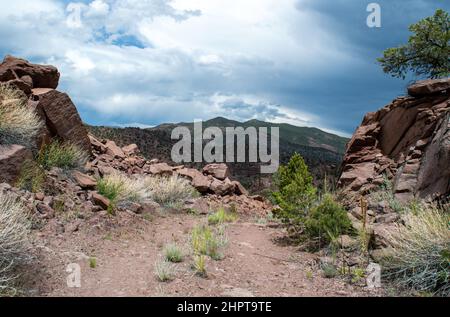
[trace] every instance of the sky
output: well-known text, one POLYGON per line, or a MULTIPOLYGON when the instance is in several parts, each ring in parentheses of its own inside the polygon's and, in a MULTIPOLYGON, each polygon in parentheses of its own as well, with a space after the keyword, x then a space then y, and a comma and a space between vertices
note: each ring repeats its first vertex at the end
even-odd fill
POLYGON ((409 35, 408 26, 425 17, 430 16, 439 8, 450 11, 450 0, 378 0, 381 10, 381 28, 369 28, 366 23, 368 4, 376 1, 360 0, 87 0, 82 1, 32 0, 0 0, 0 56, 8 54, 27 59, 32 62, 55 65, 62 72, 59 89, 70 95, 86 123, 96 125, 148 127, 168 122, 185 122, 201 119, 207 120, 219 116, 241 121, 253 119, 315 127, 344 136, 350 136, 367 112, 375 111, 404 93, 410 80, 395 79, 383 73, 376 61, 384 49, 405 43, 409 35))

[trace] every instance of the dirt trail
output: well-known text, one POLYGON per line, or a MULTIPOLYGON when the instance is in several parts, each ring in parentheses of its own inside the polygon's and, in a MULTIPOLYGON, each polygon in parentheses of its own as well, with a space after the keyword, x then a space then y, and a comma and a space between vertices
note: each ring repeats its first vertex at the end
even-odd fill
POLYGON ((130 215, 122 216, 120 220, 112 218, 106 221, 99 216, 85 222, 58 224, 54 219, 34 238, 39 260, 34 270, 30 271, 31 291, 26 295, 49 296, 370 296, 375 294, 356 286, 349 285, 339 278, 329 279, 323 278, 316 265, 316 255, 299 252, 295 247, 278 245, 273 239, 283 234, 280 228, 259 224, 251 219, 242 219, 227 226, 226 232, 229 242, 224 252, 225 258, 220 261, 207 260, 208 278, 195 276, 191 268, 192 257, 188 255, 182 263, 176 264, 176 278, 170 282, 159 282, 154 275, 154 264, 162 255, 162 249, 165 244, 175 240, 185 251, 189 251, 189 232, 197 224, 205 221, 205 216, 181 214, 156 215, 151 221, 130 215), (68 288, 66 281, 67 276, 66 267, 70 263, 78 263, 81 268, 81 288, 68 288), (90 268, 90 260, 94 256, 96 260, 96 268, 90 268))

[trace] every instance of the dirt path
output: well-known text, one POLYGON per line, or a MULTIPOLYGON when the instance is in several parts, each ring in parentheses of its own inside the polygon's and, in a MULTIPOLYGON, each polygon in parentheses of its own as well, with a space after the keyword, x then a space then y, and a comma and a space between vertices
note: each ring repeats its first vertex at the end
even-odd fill
POLYGON ((159 282, 154 274, 154 264, 162 255, 162 248, 167 243, 175 241, 189 253, 189 232, 197 224, 205 221, 205 216, 181 214, 157 215, 151 221, 127 214, 117 219, 104 220, 100 215, 85 222, 73 221, 64 225, 54 220, 36 235, 34 244, 38 252, 39 261, 30 273, 31 289, 28 295, 47 296, 370 296, 375 294, 356 286, 350 285, 339 278, 329 279, 323 278, 315 263, 317 258, 312 254, 300 252, 294 247, 275 244, 273 239, 283 234, 280 228, 274 228, 268 225, 262 225, 251 219, 242 219, 227 226, 226 233, 229 243, 224 252, 225 258, 220 261, 207 260, 208 278, 195 276, 191 268, 192 258, 189 254, 182 263, 176 264, 176 278, 170 282, 159 282), (81 268, 81 288, 67 288, 66 279, 68 275, 66 268, 69 263, 78 263, 81 268), (96 268, 90 268, 90 258, 96 258, 96 268))

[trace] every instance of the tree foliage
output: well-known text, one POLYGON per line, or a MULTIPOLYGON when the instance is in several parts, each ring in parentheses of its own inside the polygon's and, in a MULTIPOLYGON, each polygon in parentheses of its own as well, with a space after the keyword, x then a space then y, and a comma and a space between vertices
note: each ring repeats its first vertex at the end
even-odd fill
POLYGON ((308 213, 309 209, 316 199, 316 189, 313 184, 313 178, 310 174, 306 165, 302 157, 297 153, 295 153, 287 165, 281 165, 275 178, 275 182, 278 188, 278 191, 273 193, 274 199, 279 206, 277 216, 285 222, 295 224, 303 222, 304 218, 308 213))
POLYGON ((411 25, 409 29, 413 34, 409 39, 408 44, 400 46, 396 48, 390 48, 384 51, 384 56, 378 60, 382 67, 384 72, 396 77, 404 79, 409 72, 414 72, 415 76, 435 78, 446 77, 450 75, 450 16, 445 10, 437 10, 433 16, 424 19, 415 24, 411 25))

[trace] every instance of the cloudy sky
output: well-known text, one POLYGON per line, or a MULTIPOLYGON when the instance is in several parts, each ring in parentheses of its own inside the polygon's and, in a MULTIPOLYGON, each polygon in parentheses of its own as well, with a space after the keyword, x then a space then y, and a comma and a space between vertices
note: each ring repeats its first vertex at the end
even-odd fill
POLYGON ((107 125, 155 125, 165 122, 189 121, 223 116, 238 120, 259 119, 274 122, 286 122, 303 126, 314 126, 344 135, 352 134, 366 112, 374 111, 404 92, 408 82, 391 78, 383 73, 375 60, 385 48, 405 43, 408 36, 407 26, 433 13, 438 7, 450 11, 450 0, 378 0, 382 10, 382 28, 367 28, 366 21, 368 0, 86 0, 82 1, 32 0, 0 0, 0 55, 12 54, 36 62, 56 65, 62 74, 59 90, 68 92, 78 107, 84 121, 90 124, 107 125))

